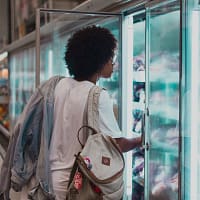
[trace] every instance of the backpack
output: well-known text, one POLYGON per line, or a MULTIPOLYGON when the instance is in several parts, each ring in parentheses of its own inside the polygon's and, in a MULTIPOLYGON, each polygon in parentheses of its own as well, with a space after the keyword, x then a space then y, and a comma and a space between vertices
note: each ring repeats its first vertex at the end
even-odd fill
POLYGON ((79 141, 82 146, 82 151, 75 155, 76 158, 72 169, 68 186, 67 195, 66 199, 69 200, 110 200, 118 200, 122 199, 123 195, 124 186, 123 179, 123 172, 125 165, 123 155, 116 142, 113 138, 100 132, 98 126, 98 122, 99 118, 98 113, 98 102, 100 94, 102 88, 95 85, 90 90, 88 97, 86 109, 85 116, 86 125, 84 125, 79 129, 77 137, 79 141), (83 145, 79 139, 79 135, 81 130, 83 130, 83 134, 88 134, 87 142, 83 145))

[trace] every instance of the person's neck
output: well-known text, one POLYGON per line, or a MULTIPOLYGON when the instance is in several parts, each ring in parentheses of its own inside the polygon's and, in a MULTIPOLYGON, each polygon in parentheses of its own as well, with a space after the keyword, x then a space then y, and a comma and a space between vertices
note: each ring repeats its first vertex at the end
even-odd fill
POLYGON ((97 83, 95 82, 97 82, 99 77, 98 74, 95 74, 90 77, 86 79, 76 78, 75 79, 75 80, 80 81, 85 81, 86 80, 91 82, 95 84, 97 83))
POLYGON ((98 78, 98 74, 96 75, 91 76, 88 80, 89 81, 95 84, 96 84, 96 81, 97 83, 99 76, 98 78))

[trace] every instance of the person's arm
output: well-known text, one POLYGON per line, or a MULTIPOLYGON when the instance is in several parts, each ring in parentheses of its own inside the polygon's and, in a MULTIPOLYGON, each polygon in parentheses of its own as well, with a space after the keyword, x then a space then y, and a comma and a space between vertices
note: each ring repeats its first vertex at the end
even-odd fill
POLYGON ((113 103, 110 98, 108 92, 105 90, 103 90, 100 95, 99 102, 99 119, 100 117, 99 123, 99 127, 102 133, 103 133, 110 136, 115 140, 122 152, 126 152, 131 150, 142 145, 142 136, 140 137, 129 138, 129 139, 122 136, 121 130, 119 128, 118 124, 114 115, 113 108, 113 103))
POLYGON ((127 138, 121 137, 123 138, 115 138, 116 141, 120 148, 122 152, 127 152, 133 149, 142 145, 142 138, 140 137, 131 138, 127 138))

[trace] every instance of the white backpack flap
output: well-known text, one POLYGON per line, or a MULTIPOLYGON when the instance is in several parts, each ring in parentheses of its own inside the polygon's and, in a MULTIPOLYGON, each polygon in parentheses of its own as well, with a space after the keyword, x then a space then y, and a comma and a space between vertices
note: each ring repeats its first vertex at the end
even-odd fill
POLYGON ((113 180, 113 178, 119 175, 123 172, 124 167, 124 163, 123 156, 114 140, 110 137, 109 136, 105 136, 100 133, 96 133, 98 134, 90 135, 89 137, 81 153, 80 152, 81 159, 85 160, 85 161, 90 163, 90 172, 93 173, 99 182, 109 182, 109 179, 113 180))
POLYGON ((82 171, 94 184, 100 188, 104 195, 115 195, 112 193, 116 193, 118 195, 113 199, 121 199, 123 194, 123 179, 124 161, 123 156, 114 140, 110 136, 105 136, 100 133, 96 133, 98 134, 90 135, 82 151, 78 157, 78 164, 82 171), (118 194, 117 191, 121 191, 118 194))

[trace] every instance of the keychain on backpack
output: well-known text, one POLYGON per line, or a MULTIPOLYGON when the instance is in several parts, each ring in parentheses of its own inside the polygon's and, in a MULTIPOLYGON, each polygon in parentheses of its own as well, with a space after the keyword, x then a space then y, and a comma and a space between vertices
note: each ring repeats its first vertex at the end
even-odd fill
POLYGON ((89 157, 85 157, 84 159, 84 163, 85 162, 88 169, 91 170, 92 169, 92 165, 89 157))
POLYGON ((78 190, 80 190, 82 187, 82 179, 83 181, 82 177, 82 173, 78 171, 77 171, 74 177, 74 187, 78 190))

